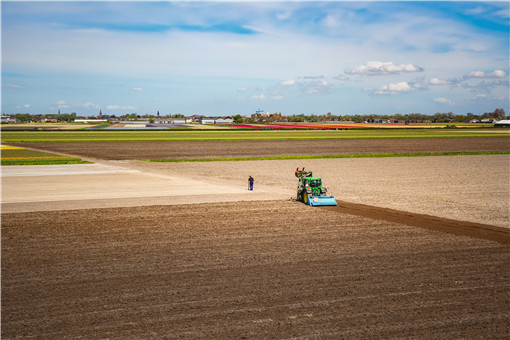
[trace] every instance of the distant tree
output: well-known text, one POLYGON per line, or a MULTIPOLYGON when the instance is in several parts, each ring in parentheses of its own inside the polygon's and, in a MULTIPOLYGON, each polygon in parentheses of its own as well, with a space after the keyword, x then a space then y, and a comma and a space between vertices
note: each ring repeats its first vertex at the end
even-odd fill
POLYGON ((289 121, 292 122, 303 122, 305 121, 305 117, 304 114, 299 114, 301 115, 293 115, 289 117, 289 121))
POLYGON ((243 123, 243 119, 241 115, 239 114, 238 114, 234 116, 233 119, 234 123, 239 124, 243 123))
POLYGON ((497 108, 493 113, 493 117, 496 119, 500 120, 505 119, 506 115, 505 110, 502 108, 497 108))

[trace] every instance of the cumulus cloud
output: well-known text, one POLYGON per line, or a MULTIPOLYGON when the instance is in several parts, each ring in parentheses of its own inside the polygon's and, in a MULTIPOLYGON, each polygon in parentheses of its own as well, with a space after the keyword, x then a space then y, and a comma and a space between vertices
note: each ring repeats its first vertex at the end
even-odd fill
POLYGON ((410 83, 403 81, 404 82, 392 83, 388 84, 390 85, 385 85, 381 87, 373 93, 380 95, 394 95, 396 94, 409 92, 418 90, 422 88, 421 84, 415 83, 417 84, 410 83))
POLYGON ((430 79, 428 83, 431 85, 447 85, 448 83, 448 81, 439 79, 435 77, 434 77, 430 79))
POLYGON ((473 71, 466 75, 465 74, 465 78, 502 78, 506 76, 506 72, 502 70, 495 70, 492 72, 488 73, 481 71, 473 71))
POLYGON ((142 88, 141 88, 137 87, 139 88, 133 88, 133 92, 142 92, 142 88))
POLYGON ((424 70, 423 68, 413 64, 406 64, 396 65, 392 62, 387 62, 369 61, 365 65, 361 65, 351 69, 346 69, 345 72, 347 74, 358 75, 381 75, 398 74, 402 72, 421 72, 424 70))

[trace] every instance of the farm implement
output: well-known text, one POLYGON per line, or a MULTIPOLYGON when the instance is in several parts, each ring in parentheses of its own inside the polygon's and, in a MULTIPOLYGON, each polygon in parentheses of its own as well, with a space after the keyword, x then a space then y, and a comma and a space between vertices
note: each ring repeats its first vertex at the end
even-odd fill
POLYGON ((298 179, 297 196, 297 200, 311 206, 336 206, 337 203, 333 195, 327 195, 327 190, 322 184, 322 180, 318 177, 314 177, 312 171, 305 171, 304 168, 300 171, 298 167, 295 172, 295 175, 298 179))

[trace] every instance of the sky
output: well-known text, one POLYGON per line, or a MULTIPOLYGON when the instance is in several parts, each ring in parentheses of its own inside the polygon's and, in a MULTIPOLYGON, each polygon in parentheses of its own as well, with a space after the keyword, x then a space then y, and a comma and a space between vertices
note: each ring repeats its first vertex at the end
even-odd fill
POLYGON ((271 113, 356 115, 452 112, 457 114, 493 112, 497 107, 509 112, 509 2, 436 2, 408 1, 389 2, 297 1, 273 2, 149 2, 1 1, 1 114, 28 113, 35 114, 76 113, 80 115, 115 114, 198 114, 208 116, 251 115, 258 109, 271 113))

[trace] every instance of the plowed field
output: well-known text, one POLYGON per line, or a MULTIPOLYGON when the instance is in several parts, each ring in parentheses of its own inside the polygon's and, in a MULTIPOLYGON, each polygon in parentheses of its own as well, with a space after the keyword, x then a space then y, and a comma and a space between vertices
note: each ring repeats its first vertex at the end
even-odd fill
POLYGON ((391 139, 336 139, 312 140, 230 141, 178 141, 166 142, 162 141, 154 142, 147 141, 141 142, 77 142, 55 143, 13 143, 18 145, 92 158, 114 160, 161 158, 193 158, 279 156, 304 155, 349 154, 386 153, 427 152, 503 151, 510 151, 510 138, 502 137, 481 137, 479 138, 423 138, 391 139))
POLYGON ((2 212, 2 339, 410 339, 510 339, 510 255, 509 222, 510 164, 508 155, 366 159, 305 160, 186 163, 154 163, 135 161, 142 158, 189 158, 329 154, 466 151, 510 151, 509 137, 489 138, 441 138, 290 141, 52 143, 22 143, 26 147, 96 159, 95 165, 48 166, 31 169, 16 167, 2 173, 2 206, 10 212, 2 212), (295 201, 295 166, 304 166, 323 178, 340 203, 338 207, 311 208, 295 201), (249 174, 255 176, 255 192, 246 191, 246 181, 249 174))
POLYGON ((39 213, 4 214, 2 223, 2 339, 35 338, 138 339, 261 339, 265 338, 338 339, 344 338, 505 339, 510 336, 509 280, 510 247, 501 243, 442 233, 400 224, 344 214, 334 210, 309 208, 289 201, 267 201, 177 206, 81 210, 39 213))

